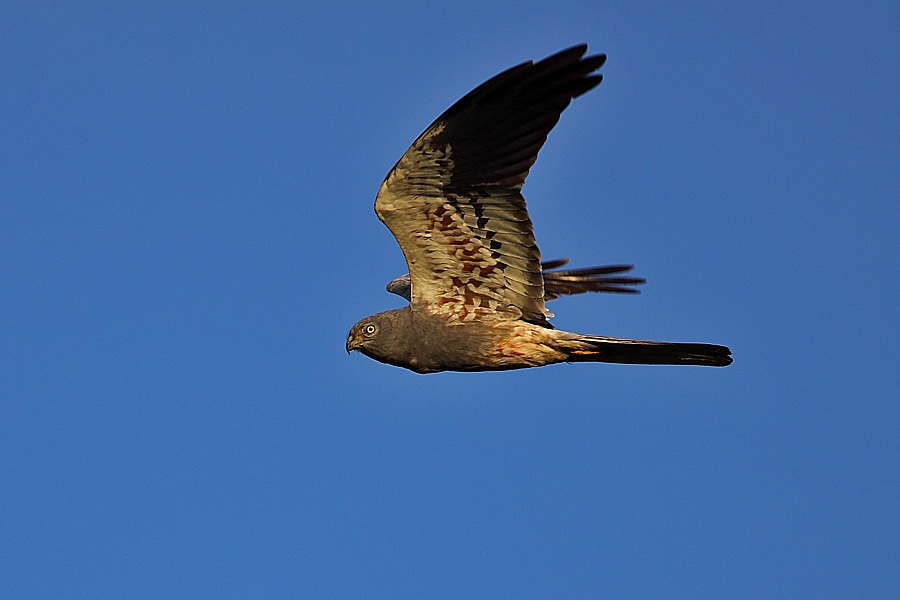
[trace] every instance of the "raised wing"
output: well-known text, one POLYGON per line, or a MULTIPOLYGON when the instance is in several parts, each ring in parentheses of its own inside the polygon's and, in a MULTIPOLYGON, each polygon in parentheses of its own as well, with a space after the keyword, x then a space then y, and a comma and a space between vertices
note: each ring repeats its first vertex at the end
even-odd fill
MULTIPOLYGON (((599 292, 636 294, 640 291, 630 286, 646 283, 643 278, 618 276, 618 274, 630 271, 633 265, 617 265, 561 270, 553 270, 568 264, 568 258, 541 262, 545 303, 562 295, 570 295, 588 292, 599 292)), ((405 274, 387 283, 386 290, 403 297, 408 301, 411 299, 410 278, 409 274, 405 274)))
POLYGON ((410 273, 410 300, 413 307, 462 321, 518 318, 547 325, 539 251, 520 189, 549 132, 571 100, 601 83, 601 75, 590 75, 605 62, 605 55, 585 56, 585 44, 564 51, 536 63, 527 62, 507 70, 477 87, 441 115, 411 146, 384 179, 375 203, 376 213, 394 235, 403 250, 410 273))

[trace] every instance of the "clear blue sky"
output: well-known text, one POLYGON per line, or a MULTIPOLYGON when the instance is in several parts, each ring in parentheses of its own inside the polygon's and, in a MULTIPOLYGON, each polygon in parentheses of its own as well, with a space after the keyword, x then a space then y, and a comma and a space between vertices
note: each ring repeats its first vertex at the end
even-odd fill
POLYGON ((6 2, 0 10, 0 598, 492 598, 900 598, 900 405, 898 401, 900 130, 898 59, 900 11, 896 2, 478 2, 69 3, 6 2), (648 282, 640 297, 583 296, 553 302, 557 327, 586 333, 728 344, 736 362, 726 369, 580 364, 502 373, 418 375, 343 352, 347 330, 359 317, 402 304, 382 286, 405 270, 399 247, 371 210, 382 176, 424 127, 466 91, 508 66, 582 42, 609 55, 603 85, 574 102, 550 137, 524 189, 545 258, 568 256, 578 265, 630 262, 648 282))

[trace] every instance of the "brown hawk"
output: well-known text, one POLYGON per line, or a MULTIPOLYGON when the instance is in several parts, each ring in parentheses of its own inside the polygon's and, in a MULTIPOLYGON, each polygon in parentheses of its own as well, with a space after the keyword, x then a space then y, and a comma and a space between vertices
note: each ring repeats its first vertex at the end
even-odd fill
POLYGON ((389 283, 388 289, 409 299, 409 305, 365 318, 351 328, 346 344, 347 351, 357 350, 373 359, 419 372, 504 370, 567 362, 588 361, 639 364, 668 364, 726 366, 732 362, 729 349, 720 345, 634 340, 566 332, 552 328, 544 302, 559 295, 589 291, 636 291, 626 286, 644 281, 627 277, 603 277, 629 270, 628 265, 551 272, 566 262, 542 263, 521 189, 526 177, 548 135, 571 100, 601 83, 602 75, 594 73, 605 63, 605 55, 584 56, 588 46, 578 45, 537 62, 524 62, 490 79, 456 102, 422 133, 389 172, 376 195, 375 211, 399 242, 410 273, 389 283))

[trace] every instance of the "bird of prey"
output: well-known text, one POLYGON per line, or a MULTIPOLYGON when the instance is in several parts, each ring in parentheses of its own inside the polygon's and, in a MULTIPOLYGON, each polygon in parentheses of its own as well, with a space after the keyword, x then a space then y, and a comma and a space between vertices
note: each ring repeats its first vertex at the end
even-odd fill
POLYGON ((725 366, 733 362, 729 348, 713 344, 647 341, 574 333, 553 329, 544 302, 562 294, 590 291, 635 291, 627 285, 643 282, 635 278, 602 276, 628 271, 628 265, 552 272, 565 261, 542 264, 521 188, 548 134, 572 99, 599 85, 603 77, 596 73, 607 58, 602 54, 585 56, 587 45, 578 45, 537 62, 521 63, 484 82, 449 108, 422 133, 388 173, 376 195, 375 212, 399 242, 410 273, 389 283, 388 290, 408 298, 409 305, 363 318, 349 330, 346 351, 356 350, 376 360, 418 372, 507 370, 567 362, 593 362, 725 366))

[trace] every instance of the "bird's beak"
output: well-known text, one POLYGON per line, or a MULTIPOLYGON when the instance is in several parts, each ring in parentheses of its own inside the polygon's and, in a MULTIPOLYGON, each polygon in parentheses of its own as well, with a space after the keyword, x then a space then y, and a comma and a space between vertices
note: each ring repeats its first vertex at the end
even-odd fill
POLYGON ((349 356, 351 351, 355 350, 359 347, 359 343, 355 335, 349 335, 346 344, 346 350, 349 356))

